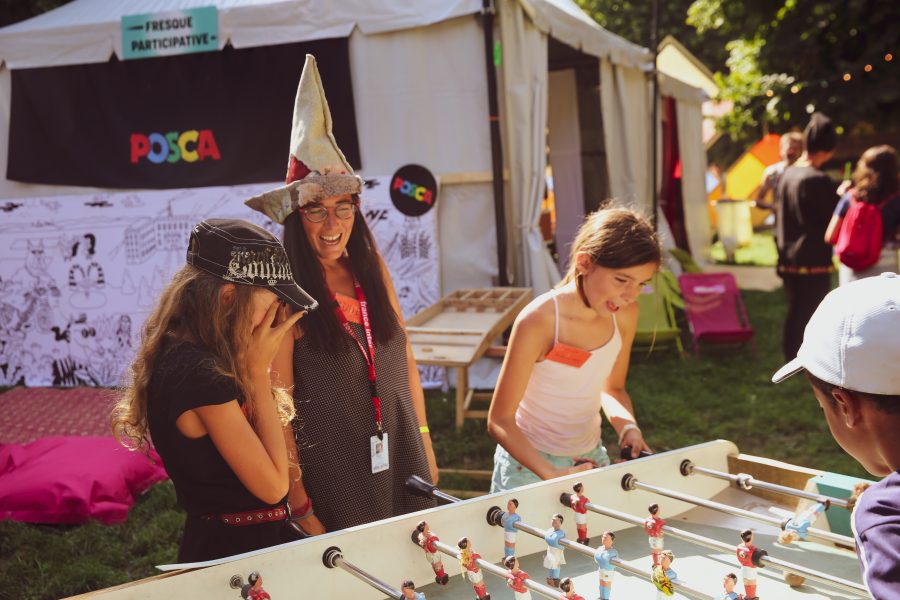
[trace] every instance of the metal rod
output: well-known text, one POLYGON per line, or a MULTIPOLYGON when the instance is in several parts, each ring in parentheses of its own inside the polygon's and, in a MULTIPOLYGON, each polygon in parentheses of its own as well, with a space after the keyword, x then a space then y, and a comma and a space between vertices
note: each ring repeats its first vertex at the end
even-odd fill
MULTIPOLYGON (((706 508, 744 518, 761 522, 775 526, 783 530, 789 518, 781 520, 728 505, 716 502, 638 481, 633 475, 627 474, 622 481, 622 486, 627 492, 636 488, 641 489, 706 508)), ((808 537, 817 539, 849 547, 855 546, 852 538, 813 528, 808 528, 807 533, 808 537)))
MULTIPOLYGON (((770 565, 781 571, 793 573, 837 587, 849 592, 867 594, 865 587, 848 580, 835 577, 821 572, 767 556, 760 559, 763 566, 770 565)), ((668 535, 694 543, 712 549, 729 553, 735 553, 738 547, 667 525, 661 528, 668 535)), ((644 520, 633 515, 587 502, 584 507, 593 512, 642 527, 644 520)))
MULTIPOLYGON (((622 571, 630 573, 648 581, 652 581, 651 573, 625 562, 620 559, 616 558, 609 561, 622 571)), ((672 581, 676 591, 700 600, 714 600, 712 596, 679 582, 672 581)), ((594 557, 596 549, 564 538, 559 541, 560 545, 590 557, 594 557)), ((515 529, 543 539, 546 531, 519 521, 514 524, 515 529)), ((497 507, 493 507, 488 513, 488 520, 491 524, 499 526, 499 516, 503 512, 497 507)), ((559 597, 558 590, 554 599, 559 597)))
POLYGON ((451 503, 459 502, 462 500, 457 497, 443 492, 437 489, 432 492, 435 498, 441 499, 451 503))
MULTIPOLYGON (((556 600, 560 597, 561 593, 560 591, 535 581, 529 578, 523 581, 523 585, 533 591, 543 596, 556 600)), ((506 581, 508 570, 482 559, 477 559, 476 562, 483 570, 506 581)), ((437 541, 435 547, 443 553, 453 557, 458 560, 460 551, 443 542, 437 541)))
POLYGON ((756 479, 748 474, 742 473, 736 475, 694 465, 689 459, 682 462, 681 469, 682 474, 686 476, 697 473, 729 481, 733 483, 742 489, 749 490, 754 487, 782 494, 806 499, 822 503, 827 506, 832 505, 847 508, 849 504, 847 500, 814 493, 756 479))
POLYGON ((323 555, 323 561, 326 566, 330 568, 339 568, 345 571, 383 593, 397 600, 402 600, 403 596, 400 590, 394 588, 355 565, 344 558, 339 547, 329 547, 323 555))

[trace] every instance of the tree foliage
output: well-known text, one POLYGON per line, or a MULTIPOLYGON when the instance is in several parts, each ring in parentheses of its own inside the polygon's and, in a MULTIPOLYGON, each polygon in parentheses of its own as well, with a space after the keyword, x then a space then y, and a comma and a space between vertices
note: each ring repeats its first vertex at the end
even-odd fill
MULTIPOLYGON (((722 99, 734 101, 734 110, 720 121, 719 127, 737 140, 752 138, 767 130, 779 132, 804 126, 809 113, 816 109, 830 115, 845 132, 863 134, 897 126, 900 113, 900 2, 885 0, 756 0, 750 4, 742 0, 675 0, 660 3, 660 38, 671 33, 715 71, 722 99)), ((616 2, 612 0, 578 0, 580 5, 604 27, 635 42, 647 44, 646 30, 649 25, 649 2, 616 2)))

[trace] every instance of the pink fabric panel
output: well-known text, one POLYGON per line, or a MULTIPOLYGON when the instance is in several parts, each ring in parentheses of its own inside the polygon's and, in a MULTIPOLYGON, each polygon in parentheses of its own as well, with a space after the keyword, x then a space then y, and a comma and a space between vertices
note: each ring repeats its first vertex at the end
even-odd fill
POLYGON ((48 437, 23 445, 12 444, 0 445, 0 518, 27 522, 77 524, 93 519, 109 524, 125 521, 135 497, 153 484, 168 478, 159 456, 151 450, 152 461, 144 454, 126 450, 111 437, 72 437, 48 437))

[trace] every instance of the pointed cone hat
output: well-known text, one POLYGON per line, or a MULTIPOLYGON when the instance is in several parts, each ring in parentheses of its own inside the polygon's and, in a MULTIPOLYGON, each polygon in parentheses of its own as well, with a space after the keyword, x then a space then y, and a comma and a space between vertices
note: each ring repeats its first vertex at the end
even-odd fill
POLYGON ((286 185, 251 198, 244 203, 250 207, 265 214, 277 223, 283 223, 287 217, 299 207, 331 197, 347 194, 358 194, 361 190, 361 180, 353 171, 336 142, 332 132, 332 119, 319 74, 315 58, 308 53, 299 83, 295 102, 286 185))

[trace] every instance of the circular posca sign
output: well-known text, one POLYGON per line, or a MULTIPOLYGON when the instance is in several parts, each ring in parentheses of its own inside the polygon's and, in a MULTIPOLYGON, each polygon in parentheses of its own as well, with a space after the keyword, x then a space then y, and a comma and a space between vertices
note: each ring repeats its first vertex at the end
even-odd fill
POLYGON ((397 170, 391 179, 390 188, 390 197, 395 207, 406 216, 417 217, 422 216, 434 207, 437 197, 437 184, 434 176, 428 169, 419 165, 405 165, 397 170))

